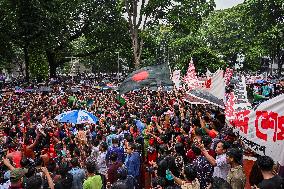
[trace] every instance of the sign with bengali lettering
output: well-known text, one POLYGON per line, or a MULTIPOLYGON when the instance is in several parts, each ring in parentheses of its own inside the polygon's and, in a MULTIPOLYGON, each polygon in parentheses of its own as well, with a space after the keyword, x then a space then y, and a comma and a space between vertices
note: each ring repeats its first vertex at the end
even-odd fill
POLYGON ((239 78, 238 82, 235 83, 234 88, 234 94, 236 101, 235 99, 234 109, 239 110, 237 111, 251 109, 251 105, 248 100, 246 86, 245 77, 243 76, 240 78, 239 78))
POLYGON ((261 155, 265 155, 269 156, 282 165, 284 165, 284 94, 283 94, 264 102, 258 106, 256 110, 251 110, 247 109, 239 110, 234 109, 234 102, 237 99, 234 95, 230 94, 225 112, 226 114, 226 119, 228 124, 233 127, 234 131, 238 135, 245 145, 257 153, 261 155))

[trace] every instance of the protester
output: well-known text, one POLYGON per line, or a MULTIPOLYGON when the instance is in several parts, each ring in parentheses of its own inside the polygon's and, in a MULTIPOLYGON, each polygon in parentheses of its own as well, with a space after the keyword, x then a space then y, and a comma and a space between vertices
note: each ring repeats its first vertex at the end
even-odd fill
POLYGON ((71 164, 72 168, 69 172, 71 175, 72 173, 73 179, 72 188, 70 189, 82 189, 83 187, 83 183, 86 176, 85 175, 85 170, 80 168, 79 162, 78 158, 74 158, 71 160, 71 164))
POLYGON ((95 162, 86 162, 87 175, 87 179, 84 181, 83 185, 83 189, 101 189, 103 185, 102 179, 100 175, 96 175, 96 171, 97 171, 95 162))
MULTIPOLYGON (((6 91, 1 94, 0 103, 0 154, 3 159, 3 163, 0 167, 0 182, 7 187, 50 188, 81 188, 85 189, 102 188, 151 188, 158 187, 163 188, 196 187, 200 185, 201 189, 208 187, 217 187, 216 183, 227 183, 221 185, 236 188, 235 183, 243 184, 244 180, 241 165, 241 155, 228 147, 245 149, 239 139, 228 126, 225 121, 224 111, 209 104, 194 105, 184 100, 186 93, 185 89, 166 91, 161 88, 153 90, 147 87, 129 92, 118 98, 118 93, 113 89, 102 89, 106 84, 113 85, 119 85, 110 75, 101 75, 93 78, 86 77, 76 78, 60 78, 48 84, 51 90, 45 91, 35 91, 43 86, 39 84, 29 85, 29 91, 21 93, 15 92, 14 88, 18 84, 22 89, 26 87, 24 83, 10 84, 3 84, 6 91), (97 117, 98 121, 92 124, 88 123, 78 124, 60 122, 54 118, 61 113, 83 108, 97 117), (178 179, 183 181, 180 186, 178 179), (76 86, 79 91, 73 90, 76 86), (213 176, 217 177, 212 180, 213 176)), ((266 180, 268 174, 264 171, 266 178, 253 182, 257 187, 266 180)), ((275 86, 273 90, 268 90, 274 97, 277 93, 279 86, 275 86)))
POLYGON ((109 158, 110 162, 107 173, 107 179, 108 177, 107 181, 108 181, 110 185, 117 181, 118 177, 118 169, 123 166, 122 162, 118 161, 118 156, 116 152, 112 152, 109 158))
POLYGON ((213 167, 209 162, 202 154, 200 149, 194 145, 192 147, 193 154, 194 153, 197 158, 192 162, 192 165, 194 165, 195 169, 197 172, 197 177, 200 183, 200 187, 201 189, 205 189, 208 185, 213 175, 213 167))
POLYGON ((275 175, 273 172, 274 161, 269 157, 267 156, 259 156, 257 160, 257 164, 259 167, 263 176, 263 180, 259 183, 257 187, 261 189, 283 189, 284 187, 284 182, 283 178, 278 175, 275 175))
POLYGON ((203 144, 197 143, 200 148, 201 152, 214 168, 213 177, 219 177, 223 179, 227 179, 228 171, 229 173, 230 166, 227 162, 226 155, 226 153, 229 147, 227 142, 221 141, 217 144, 216 150, 215 151, 217 155, 215 160, 213 156, 211 156, 205 148, 203 144))
POLYGON ((184 176, 185 180, 183 180, 179 178, 175 177, 172 173, 172 177, 173 177, 175 182, 179 185, 180 185, 182 189, 198 189, 200 188, 200 184, 197 178, 197 174, 195 168, 189 165, 188 165, 184 167, 184 176))
POLYGON ((125 162, 125 165, 128 171, 128 175, 130 175, 135 178, 135 179, 138 185, 139 181, 140 169, 140 157, 139 153, 135 151, 135 145, 132 143, 131 143, 126 147, 126 151, 127 155, 125 162))
POLYGON ((241 150, 240 149, 232 148, 226 153, 227 157, 227 161, 230 165, 231 167, 227 177, 227 181, 232 187, 232 189, 236 189, 245 188, 246 180, 246 176, 243 169, 242 164, 243 154, 241 150))

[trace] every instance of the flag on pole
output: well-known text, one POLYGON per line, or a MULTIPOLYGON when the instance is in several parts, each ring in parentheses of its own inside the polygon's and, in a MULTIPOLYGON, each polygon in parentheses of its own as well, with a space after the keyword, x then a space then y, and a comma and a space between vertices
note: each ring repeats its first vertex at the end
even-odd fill
POLYGON ((170 78, 170 71, 168 65, 164 63, 164 64, 157 65, 145 67, 138 70, 132 73, 123 81, 119 87, 119 93, 122 94, 126 93, 133 90, 138 89, 145 87, 152 87, 169 86, 173 86, 173 82, 170 78))
POLYGON ((211 72, 210 71, 207 67, 206 75, 207 79, 212 78, 214 74, 211 72))

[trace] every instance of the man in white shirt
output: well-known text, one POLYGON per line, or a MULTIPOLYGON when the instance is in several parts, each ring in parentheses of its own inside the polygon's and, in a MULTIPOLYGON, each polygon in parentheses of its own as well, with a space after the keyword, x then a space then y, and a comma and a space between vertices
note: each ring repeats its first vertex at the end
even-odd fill
POLYGON ((227 176, 230 169, 230 165, 227 162, 226 153, 229 146, 226 142, 220 141, 217 145, 216 150, 215 148, 216 155, 217 153, 216 159, 209 154, 206 149, 205 149, 203 144, 199 144, 199 146, 203 154, 210 163, 214 168, 213 177, 219 177, 224 179, 225 181, 227 178, 227 176))

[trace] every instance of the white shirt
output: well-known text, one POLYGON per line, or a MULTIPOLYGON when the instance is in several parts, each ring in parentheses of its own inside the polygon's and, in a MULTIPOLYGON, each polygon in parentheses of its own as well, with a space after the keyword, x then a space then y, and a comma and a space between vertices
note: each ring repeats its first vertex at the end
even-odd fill
POLYGON ((217 155, 216 158, 216 164, 217 164, 214 168, 213 177, 217 177, 222 178, 225 180, 227 179, 227 176, 230 169, 230 165, 227 162, 226 154, 221 154, 223 155, 217 155))
POLYGON ((107 173, 106 158, 106 152, 99 152, 99 154, 97 158, 97 166, 100 174, 106 175, 107 173))
POLYGON ((0 189, 9 189, 9 188, 11 184, 10 180, 7 181, 7 182, 0 185, 0 189))

